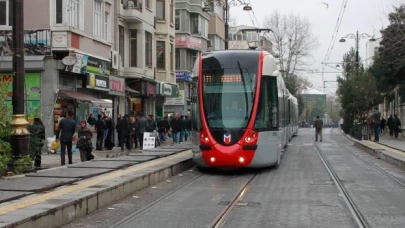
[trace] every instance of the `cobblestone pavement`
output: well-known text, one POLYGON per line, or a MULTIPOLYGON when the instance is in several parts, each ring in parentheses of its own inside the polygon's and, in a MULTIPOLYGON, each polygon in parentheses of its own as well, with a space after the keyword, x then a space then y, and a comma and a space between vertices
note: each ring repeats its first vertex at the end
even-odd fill
MULTIPOLYGON (((278 169, 255 170, 258 174, 249 185, 239 203, 226 219, 223 227, 322 227, 355 227, 350 215, 335 184, 332 180, 316 152, 316 147, 329 163, 353 201, 371 227, 405 227, 405 188, 392 179, 405 180, 404 172, 382 161, 377 161, 365 153, 353 147, 351 143, 336 130, 332 130, 333 138, 330 134, 332 129, 324 129, 324 142, 313 144, 314 129, 303 129, 289 144, 283 156, 282 163, 278 169)), ((208 227, 233 198, 252 175, 252 172, 202 174, 193 169, 162 183, 135 193, 121 201, 97 211, 64 227, 68 228, 119 227, 187 227, 191 228, 208 227)))

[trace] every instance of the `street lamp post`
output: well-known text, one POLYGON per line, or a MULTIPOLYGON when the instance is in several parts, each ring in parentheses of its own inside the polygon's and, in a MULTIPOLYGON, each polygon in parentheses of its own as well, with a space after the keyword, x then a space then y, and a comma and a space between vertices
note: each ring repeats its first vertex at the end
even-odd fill
MULTIPOLYGON (((243 10, 246 11, 252 11, 252 7, 248 4, 244 2, 242 1, 244 0, 234 0, 228 1, 230 0, 225 0, 225 49, 227 50, 229 46, 228 47, 229 35, 229 6, 231 5, 236 6, 240 5, 244 5, 243 10)), ((211 11, 211 8, 207 6, 202 8, 205 13, 211 11)))
POLYGON ((12 31, 12 43, 13 53, 12 57, 13 61, 12 67, 14 75, 12 84, 13 94, 12 98, 13 114, 10 124, 12 132, 10 143, 11 145, 13 157, 8 164, 8 168, 13 171, 16 161, 23 156, 28 156, 30 149, 29 142, 30 138, 30 134, 27 128, 29 123, 26 119, 24 106, 25 88, 25 77, 24 54, 24 0, 14 0, 9 2, 13 5, 12 20, 13 18, 12 31))
POLYGON ((338 41, 342 43, 347 41, 346 40, 347 38, 351 39, 355 39, 356 58, 355 63, 356 61, 356 71, 358 74, 359 64, 359 45, 360 39, 365 38, 370 38, 369 41, 373 42, 377 40, 373 37, 375 36, 368 35, 367 33, 360 34, 360 36, 358 31, 357 30, 356 35, 352 34, 349 34, 344 37, 343 37, 338 41))

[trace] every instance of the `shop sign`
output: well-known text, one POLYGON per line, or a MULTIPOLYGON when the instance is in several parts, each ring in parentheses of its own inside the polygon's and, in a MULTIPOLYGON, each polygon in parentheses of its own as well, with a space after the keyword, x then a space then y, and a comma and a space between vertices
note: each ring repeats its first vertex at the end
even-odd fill
POLYGON ((174 105, 172 106, 180 105, 184 105, 185 103, 184 90, 179 90, 178 96, 176 97, 167 97, 165 100, 164 106, 165 105, 174 105))
POLYGON ((185 81, 189 82, 192 81, 192 76, 191 72, 187 71, 176 71, 176 81, 185 81))
POLYGON ((103 76, 91 74, 87 74, 87 88, 99 90, 109 91, 109 78, 103 76))
POLYGON ((179 92, 178 89, 178 87, 174 85, 163 83, 162 82, 160 87, 161 89, 160 94, 164 95, 162 96, 171 97, 177 97, 179 92))
POLYGON ((62 63, 67 66, 71 66, 76 64, 77 60, 78 59, 74 56, 67 56, 62 59, 62 63))
POLYGON ((162 84, 162 90, 161 94, 167 96, 171 96, 172 94, 172 85, 166 84, 162 84))
POLYGON ((202 43, 200 38, 195 37, 187 35, 176 35, 175 39, 175 43, 177 47, 184 48, 192 49, 196 50, 201 51, 201 43, 202 43))
POLYGON ((112 76, 109 77, 110 81, 110 90, 109 92, 110 94, 124 96, 125 94, 125 80, 124 78, 120 78, 112 76))
POLYGON ((85 65, 85 72, 82 73, 97 74, 95 75, 109 76, 110 74, 110 62, 92 57, 90 56, 88 56, 87 61, 85 65))
POLYGON ((75 58, 76 58, 75 64, 74 64, 70 66, 66 66, 66 71, 79 74, 85 74, 85 66, 87 65, 88 57, 87 55, 83 55, 78 53, 76 53, 74 57, 75 58))
POLYGON ((52 48, 67 48, 67 44, 68 44, 67 40, 67 36, 68 36, 67 32, 52 32, 52 48))
POLYGON ((147 95, 155 95, 156 93, 156 84, 155 84, 148 82, 147 85, 147 95))
MULTIPOLYGON (((48 28, 44 30, 25 30, 23 40, 24 38, 24 56, 34 56, 51 55, 51 32, 48 28)), ((8 41, 13 40, 13 35, 11 30, 0 30, 0 56, 12 56, 12 43, 8 41)))

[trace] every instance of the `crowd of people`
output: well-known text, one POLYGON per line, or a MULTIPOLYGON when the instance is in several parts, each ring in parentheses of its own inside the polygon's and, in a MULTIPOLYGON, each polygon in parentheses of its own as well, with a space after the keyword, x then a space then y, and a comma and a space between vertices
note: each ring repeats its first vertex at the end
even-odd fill
POLYGON ((177 144, 188 140, 189 132, 191 128, 191 123, 188 116, 181 116, 177 113, 170 118, 166 116, 158 121, 155 121, 153 115, 144 116, 144 114, 140 113, 134 116, 130 116, 126 114, 123 116, 118 113, 116 125, 113 119, 103 112, 95 118, 92 113, 87 120, 82 120, 78 126, 72 117, 73 113, 67 113, 67 117, 61 120, 59 124, 59 130, 56 135, 56 140, 60 141, 61 153, 61 165, 65 165, 65 156, 66 150, 68 155, 68 163, 72 165, 72 147, 75 133, 77 132, 77 147, 79 148, 81 161, 86 161, 94 158, 92 151, 94 147, 92 143, 93 133, 96 134, 96 141, 95 150, 110 150, 115 146, 121 147, 123 153, 125 148, 129 151, 133 149, 143 149, 144 135, 145 132, 156 133, 156 145, 160 145, 161 142, 165 141, 169 138, 173 138, 173 144, 177 144), (117 144, 114 143, 115 133, 117 134, 118 142, 117 144), (90 131, 90 127, 94 129, 90 131))
POLYGON ((398 138, 399 134, 401 131, 401 122, 397 115, 396 114, 392 115, 392 113, 389 118, 385 119, 378 110, 379 109, 375 109, 373 114, 368 119, 364 118, 363 123, 364 127, 362 128, 368 133, 366 134, 368 139, 371 139, 371 136, 374 136, 374 141, 378 142, 379 140, 379 136, 382 134, 386 134, 388 131, 391 138, 392 137, 398 138))

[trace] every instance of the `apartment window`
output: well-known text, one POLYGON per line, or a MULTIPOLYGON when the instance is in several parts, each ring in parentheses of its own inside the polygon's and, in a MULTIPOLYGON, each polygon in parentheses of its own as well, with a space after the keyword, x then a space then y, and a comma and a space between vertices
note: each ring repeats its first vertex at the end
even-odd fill
POLYGON ((169 57, 170 61, 170 70, 173 71, 174 71, 174 63, 173 54, 174 50, 174 46, 171 42, 170 47, 170 59, 169 57))
POLYGON ((103 36, 102 35, 102 2, 98 0, 94 0, 93 5, 93 35, 99 37, 103 36))
POLYGON ((109 12, 105 12, 104 21, 105 19, 104 26, 104 39, 110 41, 110 34, 111 30, 110 25, 110 14, 109 12))
POLYGON ((170 22, 173 23, 174 21, 174 7, 173 0, 170 0, 170 22))
POLYGON ((7 10, 8 8, 8 4, 9 4, 7 0, 0 0, 0 26, 7 26, 9 24, 8 21, 8 17, 9 11, 7 10))
POLYGON ((67 18, 68 26, 73 27, 78 29, 80 25, 80 0, 67 0, 67 18))
POLYGON ((130 36, 130 67, 137 67, 137 30, 129 30, 130 36))
POLYGON ((156 18, 160 20, 165 20, 165 0, 156 0, 156 18))
POLYGON ((180 49, 176 49, 175 52, 175 60, 176 70, 180 70, 181 69, 180 62, 180 49))
POLYGON ((150 4, 150 0, 145 0, 145 4, 147 9, 151 9, 150 4))
POLYGON ((156 53, 157 63, 157 69, 165 70, 165 41, 157 41, 156 43, 156 47, 157 55, 156 53))
POLYGON ((56 0, 55 10, 55 14, 56 18, 55 17, 56 24, 62 24, 63 22, 63 0, 56 0))
POLYGON ((145 32, 145 60, 146 66, 152 68, 152 34, 146 31, 145 32))
POLYGON ((191 15, 190 13, 191 25, 191 33, 194 34, 198 34, 200 33, 199 26, 199 15, 194 13, 192 13, 191 15))
POLYGON ((175 30, 180 30, 180 10, 176 10, 175 15, 175 30))
POLYGON ((125 40, 124 37, 124 28, 123 26, 119 26, 119 53, 121 60, 121 66, 124 66, 124 44, 125 40))

